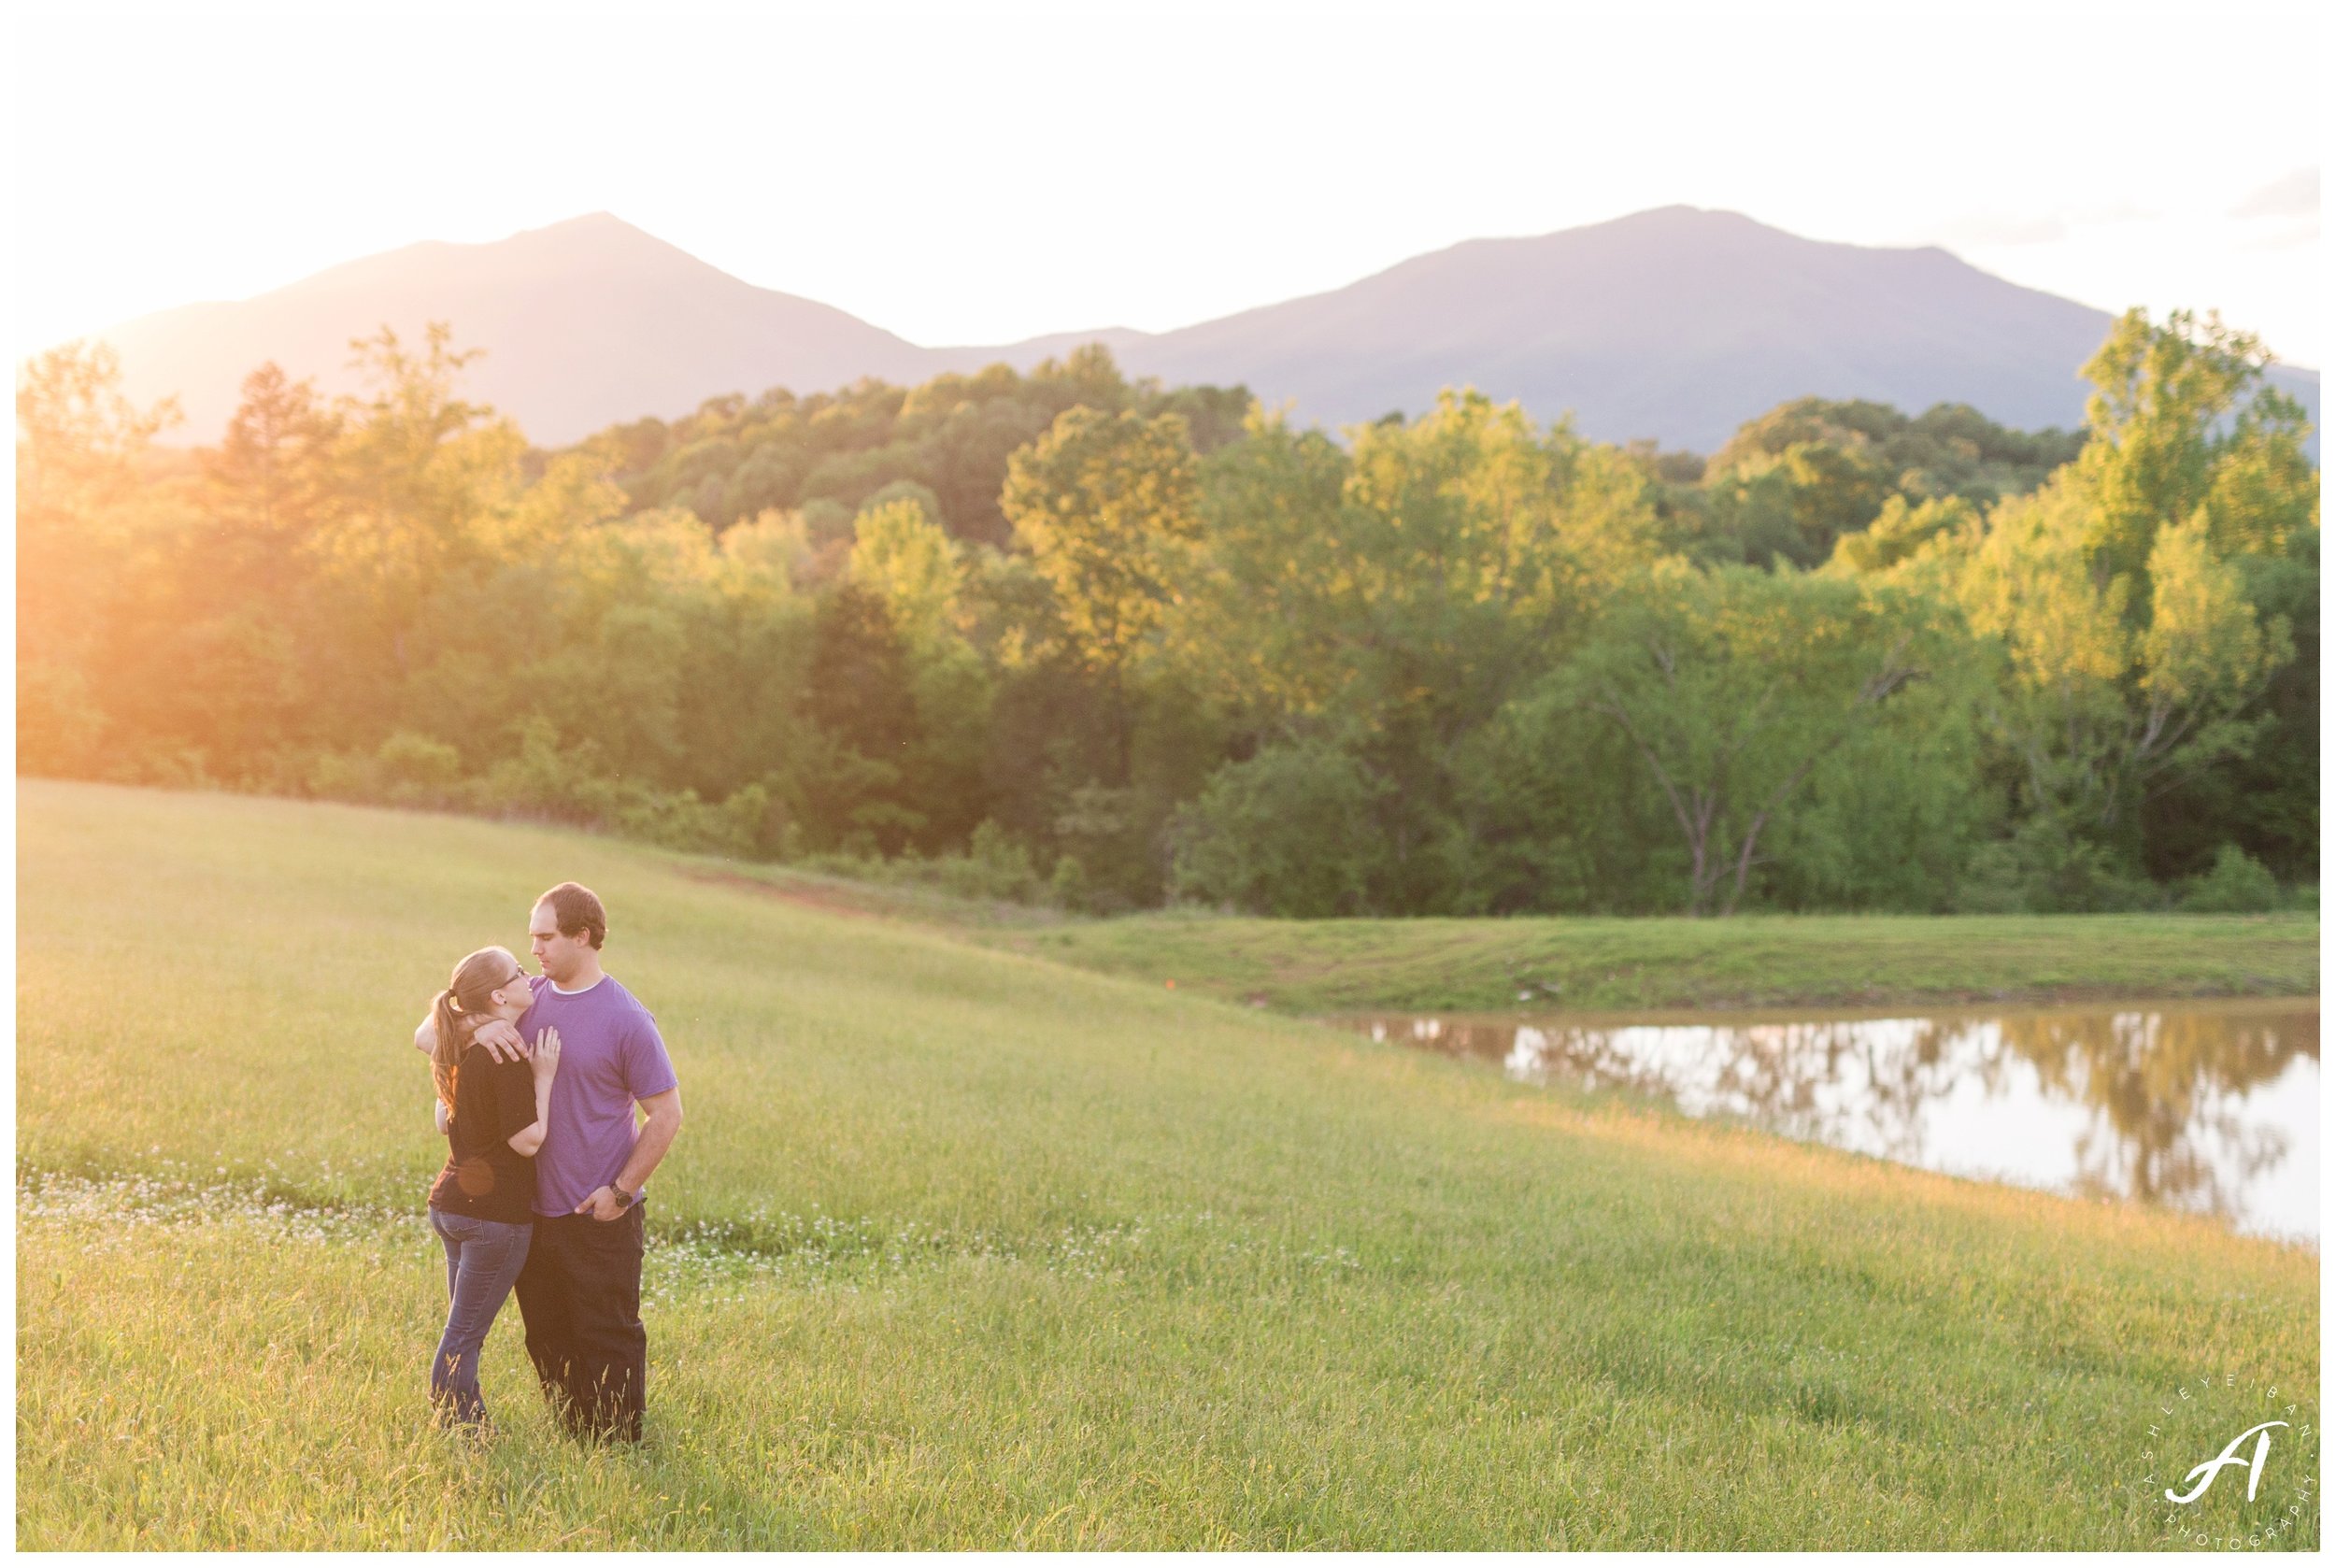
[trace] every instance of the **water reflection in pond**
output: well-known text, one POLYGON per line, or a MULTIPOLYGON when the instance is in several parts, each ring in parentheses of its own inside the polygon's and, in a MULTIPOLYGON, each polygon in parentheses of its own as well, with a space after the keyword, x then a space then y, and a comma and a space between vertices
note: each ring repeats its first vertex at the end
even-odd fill
POLYGON ((2317 1241, 2318 1005, 2314 1000, 2141 1005, 2117 1009, 1948 1012, 1918 1017, 1686 1014, 1631 1021, 1591 1015, 1531 1019, 1378 1017, 1349 1020, 1378 1037, 1498 1062, 1518 1081, 1621 1087, 1663 1098, 1691 1116, 1731 1116, 1774 1132, 1936 1170, 2072 1193, 2123 1197, 2214 1215, 2246 1232, 2317 1241))

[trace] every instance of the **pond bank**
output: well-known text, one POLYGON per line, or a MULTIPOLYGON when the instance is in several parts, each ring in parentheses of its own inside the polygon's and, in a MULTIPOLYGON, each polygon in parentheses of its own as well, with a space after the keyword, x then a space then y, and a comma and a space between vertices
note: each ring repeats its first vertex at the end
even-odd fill
POLYGON ((1761 916, 1727 919, 1441 919, 1300 921, 1161 914, 990 935, 990 943, 1075 964, 1297 1014, 1561 1007, 1571 1009, 1900 1006, 2011 1002, 2044 1005, 2115 999, 2315 995, 2319 990, 2317 913, 2251 916, 1761 916))

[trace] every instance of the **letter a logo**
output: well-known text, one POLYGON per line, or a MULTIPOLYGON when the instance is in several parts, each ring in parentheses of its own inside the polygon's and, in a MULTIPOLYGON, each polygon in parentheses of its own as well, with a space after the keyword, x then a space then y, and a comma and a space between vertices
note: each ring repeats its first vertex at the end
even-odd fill
POLYGON ((2286 1421, 2268 1421, 2248 1429, 2231 1441, 2217 1458, 2205 1461, 2195 1467, 2183 1478, 2186 1481, 2197 1479, 2198 1485, 2186 1495, 2177 1495, 2169 1488, 2164 1494, 2169 1501, 2177 1504, 2189 1504, 2202 1496, 2225 1466, 2236 1463, 2250 1463, 2247 1500, 2255 1501, 2261 1471, 2267 1456, 2270 1428, 2288 1426, 2286 1421), (2251 1463, 2235 1457, 2238 1450, 2250 1435, 2258 1438, 2251 1463))

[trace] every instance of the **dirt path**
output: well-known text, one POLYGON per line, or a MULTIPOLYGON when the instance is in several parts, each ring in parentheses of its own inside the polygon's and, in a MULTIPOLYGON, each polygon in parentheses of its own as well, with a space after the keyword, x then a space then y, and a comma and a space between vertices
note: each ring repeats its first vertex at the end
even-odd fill
POLYGON ((861 903, 841 890, 814 889, 783 883, 713 867, 685 866, 682 873, 694 880, 742 890, 823 913, 872 919, 899 913, 898 908, 886 908, 875 900, 861 903))

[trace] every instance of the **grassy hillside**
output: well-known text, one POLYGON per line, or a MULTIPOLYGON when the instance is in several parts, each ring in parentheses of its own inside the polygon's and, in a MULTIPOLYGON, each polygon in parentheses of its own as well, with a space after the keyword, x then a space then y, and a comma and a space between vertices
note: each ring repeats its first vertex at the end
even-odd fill
POLYGON ((1747 916, 1725 919, 1596 919, 1269 920, 1161 914, 998 935, 996 941, 1066 962, 1307 1014, 1373 1010, 1491 1010, 1523 1004, 1588 1008, 1935 1004, 2002 1000, 2054 1002, 2101 998, 2316 994, 2318 986, 2318 915, 2210 916, 1747 916))
MULTIPOLYGON (((20 1547, 2149 1547, 2172 1539, 2150 1446, 2214 1452, 2228 1439, 2211 1411, 2158 1414, 2173 1387, 2208 1370, 2272 1376, 2317 1421, 2317 1259, 2194 1220, 1958 1181, 1506 1081, 1450 1062, 898 922, 808 910, 636 846, 506 825, 257 800, 26 782, 20 790, 18 1539, 20 1547), (443 1272, 419 1211, 439 1153, 410 1026, 456 956, 486 941, 519 942, 532 895, 565 876, 594 885, 611 907, 608 967, 656 1008, 682 1076, 688 1124, 649 1193, 650 1441, 640 1453, 575 1449, 542 1417, 507 1307, 483 1359, 502 1435, 476 1449, 424 1429, 422 1369, 443 1309, 443 1272)), ((2259 1504, 2225 1485, 2201 1505, 2217 1529, 2267 1524, 2287 1497, 2270 1470, 2259 1504)))

